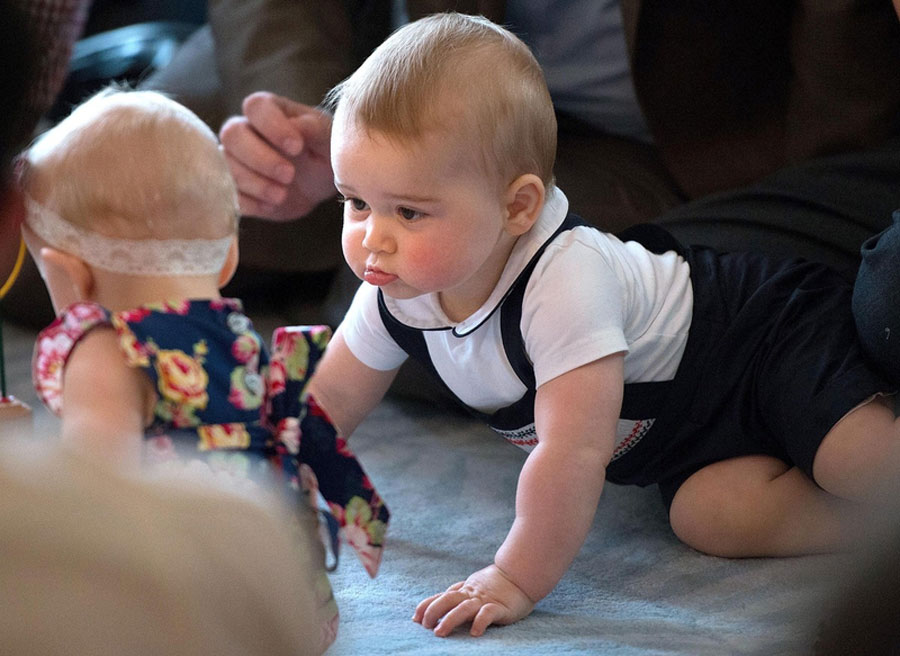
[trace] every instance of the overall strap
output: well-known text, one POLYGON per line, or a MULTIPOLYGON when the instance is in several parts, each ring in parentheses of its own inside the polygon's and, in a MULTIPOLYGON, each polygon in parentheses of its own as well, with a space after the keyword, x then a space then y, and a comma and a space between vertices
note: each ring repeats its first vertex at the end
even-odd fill
POLYGON ((548 245, 562 233, 582 225, 587 225, 581 218, 573 214, 569 214, 555 232, 539 248, 513 284, 501 304, 500 311, 500 321, 501 335, 505 354, 513 370, 526 389, 525 394, 513 404, 499 409, 490 417, 489 424, 511 441, 525 440, 525 443, 536 444, 536 438, 534 434, 534 408, 537 386, 532 363, 526 351, 521 329, 521 320, 524 295, 530 279, 538 262, 544 253, 548 245))
POLYGON ((474 416, 485 422, 489 421, 489 415, 477 411, 460 401, 438 373, 430 356, 424 336, 424 331, 410 327, 397 320, 388 310, 383 297, 383 293, 379 288, 377 296, 379 313, 387 331, 397 344, 413 359, 420 363, 426 370, 451 397, 455 399, 474 416))
POLYGON ((389 334, 400 347, 412 358, 420 362, 433 375, 439 378, 428 351, 423 331, 407 326, 396 319, 387 308, 384 298, 383 290, 378 289, 377 298, 379 314, 389 334))
POLYGON ((503 301, 500 310, 501 333, 505 353, 509 362, 520 381, 530 390, 534 390, 536 386, 533 365, 526 352, 521 332, 521 320, 524 295, 533 271, 548 245, 562 233, 578 226, 589 225, 577 215, 569 214, 555 232, 537 251, 515 281, 503 301))

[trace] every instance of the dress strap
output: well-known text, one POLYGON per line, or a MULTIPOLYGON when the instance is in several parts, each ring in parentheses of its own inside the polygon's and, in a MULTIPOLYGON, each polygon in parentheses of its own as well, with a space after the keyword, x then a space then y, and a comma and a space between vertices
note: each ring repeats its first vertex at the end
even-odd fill
POLYGON ((59 416, 62 411, 62 389, 64 370, 71 353, 82 338, 93 329, 99 326, 112 325, 110 312, 98 304, 90 302, 80 302, 67 307, 52 323, 40 332, 37 338, 32 360, 32 378, 37 395, 50 411, 59 416))
POLYGON ((291 480, 310 489, 311 493, 321 492, 343 536, 355 550, 370 576, 375 576, 381 560, 385 534, 389 518, 388 509, 344 439, 337 431, 332 421, 307 390, 307 384, 331 336, 331 330, 326 326, 294 326, 275 329, 273 337, 265 407, 266 421, 275 436, 275 462, 291 480))

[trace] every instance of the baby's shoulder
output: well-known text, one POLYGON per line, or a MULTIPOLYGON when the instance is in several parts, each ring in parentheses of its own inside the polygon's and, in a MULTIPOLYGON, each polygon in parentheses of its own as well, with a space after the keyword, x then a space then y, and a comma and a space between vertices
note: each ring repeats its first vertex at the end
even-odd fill
POLYGON ((530 288, 549 286, 557 292, 561 291, 570 286, 572 281, 580 281, 580 285, 606 285, 618 280, 617 272, 629 261, 629 253, 615 237, 588 226, 579 226, 556 236, 546 247, 534 264, 534 271, 531 276, 530 288))

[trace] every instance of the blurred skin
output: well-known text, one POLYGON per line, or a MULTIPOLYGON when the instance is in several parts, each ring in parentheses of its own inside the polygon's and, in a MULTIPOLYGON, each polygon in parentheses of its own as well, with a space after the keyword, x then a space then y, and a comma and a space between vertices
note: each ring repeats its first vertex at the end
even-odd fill
POLYGON ((0 198, 0 286, 5 281, 11 273, 19 250, 20 242, 20 228, 24 215, 24 206, 21 194, 10 185, 8 185, 0 198))

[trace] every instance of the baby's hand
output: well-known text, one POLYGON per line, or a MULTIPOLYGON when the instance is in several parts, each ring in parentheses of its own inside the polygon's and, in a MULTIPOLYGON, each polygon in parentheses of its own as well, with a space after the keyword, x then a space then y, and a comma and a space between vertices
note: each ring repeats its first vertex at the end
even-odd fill
POLYGON ((493 564, 468 576, 466 581, 455 583, 444 592, 427 598, 418 604, 412 619, 427 628, 433 629, 436 636, 443 637, 449 635, 456 627, 471 621, 471 636, 481 636, 490 624, 511 624, 525 617, 532 611, 534 604, 499 568, 493 564))

